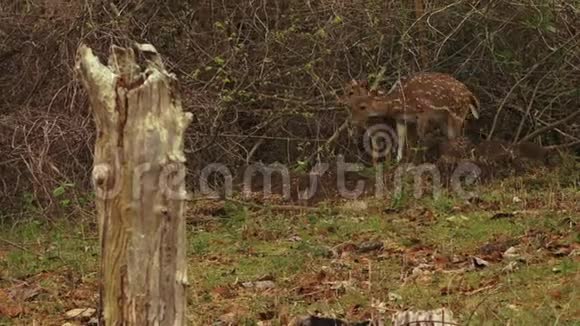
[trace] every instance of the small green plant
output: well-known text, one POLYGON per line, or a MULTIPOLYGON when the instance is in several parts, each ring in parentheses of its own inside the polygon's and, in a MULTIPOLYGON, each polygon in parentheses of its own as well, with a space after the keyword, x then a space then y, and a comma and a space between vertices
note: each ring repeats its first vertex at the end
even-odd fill
POLYGON ((507 48, 500 49, 496 49, 493 53, 497 62, 501 64, 503 66, 507 68, 515 69, 522 65, 521 64, 521 63, 516 56, 516 55, 511 49, 506 47, 507 48))
POLYGON ((230 227, 235 227, 241 225, 246 221, 248 216, 248 212, 247 207, 239 205, 235 203, 227 201, 224 206, 225 213, 225 217, 224 222, 230 227))
POLYGON ((216 56, 214 59, 214 63, 219 66, 223 66, 225 64, 225 60, 219 56, 216 56))
POLYGON ((309 214, 307 217, 308 223, 313 224, 317 223, 321 218, 321 217, 315 214, 309 214))
POLYGON ((442 194, 442 195, 437 198, 433 199, 431 204, 433 208, 435 208, 438 212, 442 213, 447 214, 451 212, 454 206, 454 201, 452 197, 446 196, 442 194))
POLYGON ((209 250, 210 249, 210 245, 207 237, 204 236, 200 234, 197 234, 191 242, 191 249, 192 253, 198 255, 202 255, 206 254, 209 250))
POLYGON ((25 192, 22 196, 22 204, 25 211, 36 211, 38 208, 36 201, 35 195, 34 194, 29 192, 25 192))
POLYGON ((217 21, 214 23, 214 27, 218 30, 223 31, 225 31, 226 27, 226 25, 229 25, 229 22, 227 21, 223 22, 217 21))
POLYGON ((400 209, 404 207, 408 201, 408 194, 404 191, 400 191, 402 192, 395 193, 391 198, 391 205, 390 207, 394 209, 400 209))
POLYGON ((61 208, 65 208, 70 206, 71 202, 70 198, 67 198, 67 190, 76 186, 72 183, 62 183, 62 184, 55 188, 52 192, 53 197, 58 200, 59 205, 61 208))
POLYGON ((326 32, 324 28, 322 28, 318 29, 315 33, 315 37, 316 36, 322 39, 326 39, 328 37, 328 33, 326 32))
POLYGON ((553 33, 558 32, 554 20, 554 15, 552 14, 550 6, 546 5, 541 6, 535 6, 536 11, 532 14, 525 17, 527 18, 523 20, 523 25, 530 29, 553 33))
POLYGON ((305 173, 309 171, 309 161, 304 161, 298 160, 295 165, 293 170, 296 172, 301 173, 305 173))

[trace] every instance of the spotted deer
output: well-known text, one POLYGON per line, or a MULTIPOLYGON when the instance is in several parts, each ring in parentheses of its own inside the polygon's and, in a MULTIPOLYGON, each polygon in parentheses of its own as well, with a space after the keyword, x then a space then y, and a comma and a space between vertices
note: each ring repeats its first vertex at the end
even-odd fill
MULTIPOLYGON (((339 97, 339 101, 344 104, 349 105, 351 99, 358 96, 381 96, 385 95, 385 92, 381 90, 371 90, 369 84, 367 80, 357 80, 353 79, 345 84, 343 91, 343 96, 339 97)), ((376 150, 377 146, 375 138, 371 138, 372 144, 372 164, 375 165, 378 163, 378 158, 379 154, 376 150)), ((394 125, 395 121, 391 117, 386 117, 390 123, 394 125)))
POLYGON ((470 110, 474 117, 478 120, 479 101, 475 95, 462 83, 450 75, 441 73, 421 73, 406 78, 395 84, 388 93, 380 95, 362 91, 364 85, 343 102, 349 105, 353 122, 358 125, 365 122, 371 117, 379 116, 394 118, 396 123, 398 147, 397 152, 397 163, 403 158, 403 150, 407 136, 407 123, 416 124, 418 137, 423 140, 430 123, 434 122, 445 127, 448 139, 454 139, 463 134, 463 129, 466 118, 470 110))

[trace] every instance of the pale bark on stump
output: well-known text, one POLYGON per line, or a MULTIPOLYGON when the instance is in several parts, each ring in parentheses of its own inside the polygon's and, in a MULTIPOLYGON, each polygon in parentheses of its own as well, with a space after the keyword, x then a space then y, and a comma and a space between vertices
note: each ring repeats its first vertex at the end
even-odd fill
POLYGON ((191 118, 191 113, 183 113, 175 76, 166 72, 157 51, 149 44, 137 44, 134 49, 113 46, 107 66, 103 65, 87 46, 81 45, 77 51, 76 70, 88 94, 97 130, 92 178, 95 188, 101 250, 101 325, 185 325, 185 291, 187 283, 185 245, 185 225, 183 213, 185 199, 183 137, 191 118))

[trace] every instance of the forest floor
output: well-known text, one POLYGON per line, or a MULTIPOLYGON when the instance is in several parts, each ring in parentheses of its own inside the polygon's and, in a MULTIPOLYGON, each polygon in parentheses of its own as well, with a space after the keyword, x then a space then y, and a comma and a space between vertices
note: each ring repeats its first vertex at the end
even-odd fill
MULTIPOLYGON (((575 183, 562 186, 562 176, 541 171, 534 174, 509 178, 477 187, 478 199, 467 202, 445 191, 437 200, 428 194, 416 200, 411 189, 395 199, 379 200, 372 197, 350 200, 330 198, 304 210, 265 203, 247 205, 240 201, 217 202, 199 201, 188 210, 188 267, 190 286, 188 293, 188 317, 193 325, 211 325, 221 320, 223 325, 285 325, 291 317, 304 314, 316 314, 353 321, 383 318, 388 321, 393 312, 409 309, 449 308, 461 325, 580 325, 580 192, 575 183)), ((72 217, 42 222, 33 217, 0 225, 0 325, 81 325, 79 320, 68 320, 64 313, 76 308, 96 308, 98 295, 98 248, 96 224, 92 217, 80 218, 72 217)))

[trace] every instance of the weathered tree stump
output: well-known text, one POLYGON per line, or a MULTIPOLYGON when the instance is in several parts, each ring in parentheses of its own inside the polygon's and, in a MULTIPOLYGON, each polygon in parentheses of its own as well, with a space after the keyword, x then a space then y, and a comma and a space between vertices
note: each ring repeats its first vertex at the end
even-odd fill
POLYGON ((183 213, 185 199, 183 135, 191 119, 191 113, 183 113, 175 76, 166 71, 155 48, 148 44, 137 44, 134 49, 113 46, 107 66, 102 64, 87 46, 81 45, 77 51, 76 70, 88 94, 97 130, 92 178, 95 188, 101 250, 100 325, 185 325, 185 290, 187 282, 186 265, 185 225, 183 213))

